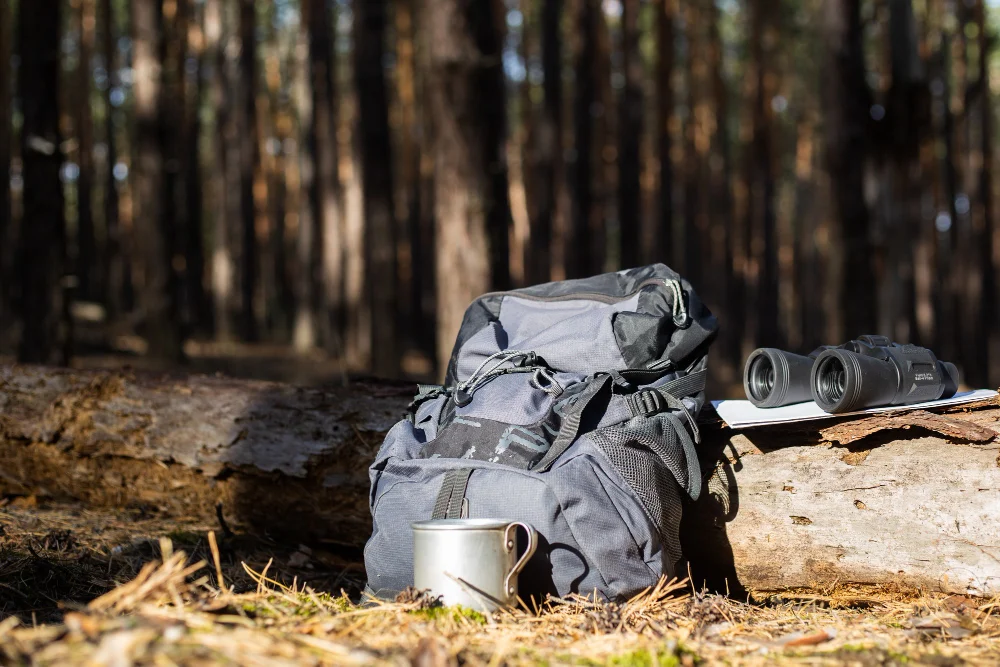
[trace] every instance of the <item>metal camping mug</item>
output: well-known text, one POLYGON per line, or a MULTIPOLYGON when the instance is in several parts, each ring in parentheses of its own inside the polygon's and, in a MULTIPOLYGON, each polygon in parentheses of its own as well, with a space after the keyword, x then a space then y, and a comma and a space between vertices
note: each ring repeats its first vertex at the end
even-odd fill
POLYGON ((517 580, 519 574, 536 550, 538 539, 537 531, 527 523, 490 519, 444 519, 412 523, 414 542, 414 585, 417 590, 429 590, 433 596, 440 596, 445 605, 459 605, 488 612, 516 603, 518 593, 517 580), (528 545, 523 555, 517 559, 517 530, 519 526, 528 533, 528 545))

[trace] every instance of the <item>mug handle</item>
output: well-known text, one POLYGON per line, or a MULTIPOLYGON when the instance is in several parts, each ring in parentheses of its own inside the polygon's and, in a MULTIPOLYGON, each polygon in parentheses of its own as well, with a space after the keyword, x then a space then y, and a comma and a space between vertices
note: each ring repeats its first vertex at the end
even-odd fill
POLYGON ((538 541, 537 536, 537 532, 533 527, 526 523, 522 522, 512 522, 507 527, 505 531, 505 548, 507 552, 516 549, 516 530, 518 526, 524 528, 528 535, 528 544, 525 552, 515 564, 510 572, 506 576, 504 584, 507 595, 513 595, 516 590, 515 582, 516 578, 523 569, 536 550, 538 541))

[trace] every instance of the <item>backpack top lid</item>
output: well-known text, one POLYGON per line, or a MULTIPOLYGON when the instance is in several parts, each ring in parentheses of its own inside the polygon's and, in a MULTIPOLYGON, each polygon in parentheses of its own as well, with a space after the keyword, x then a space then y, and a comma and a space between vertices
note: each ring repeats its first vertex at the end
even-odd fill
POLYGON ((547 367, 557 371, 590 374, 603 371, 637 369, 672 371, 686 369, 705 354, 718 329, 717 319, 700 300, 689 283, 662 263, 587 278, 547 283, 516 290, 488 293, 475 300, 466 311, 447 370, 446 385, 452 386, 465 380, 491 355, 508 350, 533 351, 547 367))

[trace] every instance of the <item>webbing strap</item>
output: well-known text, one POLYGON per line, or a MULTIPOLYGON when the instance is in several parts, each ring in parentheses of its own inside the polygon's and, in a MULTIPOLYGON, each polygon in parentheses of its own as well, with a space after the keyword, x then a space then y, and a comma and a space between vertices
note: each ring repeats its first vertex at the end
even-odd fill
POLYGON ((462 518, 463 506, 468 485, 473 469, 469 468, 451 469, 445 473, 439 493, 437 497, 431 519, 436 520, 454 518, 462 518))
POLYGON ((674 406, 677 401, 672 399, 679 399, 699 393, 705 389, 707 378, 707 369, 701 369, 671 381, 660 387, 643 389, 626 396, 626 402, 633 416, 651 416, 674 406))
POLYGON ((606 375, 595 379, 590 386, 577 396, 574 403, 565 413, 558 436, 546 454, 532 470, 538 472, 545 472, 554 462, 577 438, 581 425, 584 412, 593 399, 606 389, 612 387, 612 375, 606 375))

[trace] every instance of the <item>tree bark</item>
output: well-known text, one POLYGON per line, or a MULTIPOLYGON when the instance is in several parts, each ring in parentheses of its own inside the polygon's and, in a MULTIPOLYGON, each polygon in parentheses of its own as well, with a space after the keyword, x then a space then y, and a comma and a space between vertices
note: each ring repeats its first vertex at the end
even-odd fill
POLYGON ((755 303, 756 339, 778 347, 782 346, 778 307, 779 287, 775 201, 775 180, 772 138, 772 106, 774 73, 772 69, 774 25, 773 8, 768 0, 754 0, 751 4, 752 41, 750 46, 754 84, 754 95, 750 102, 752 109, 752 136, 746 162, 748 190, 748 223, 746 227, 754 251, 748 254, 756 259, 755 299, 749 299, 748 303, 755 303))
POLYGON ((100 14, 102 29, 102 45, 108 80, 104 97, 106 156, 107 170, 105 174, 104 194, 105 243, 102 258, 101 281, 102 299, 106 307, 109 321, 113 321, 123 314, 126 273, 129 263, 126 256, 126 248, 123 242, 120 220, 118 184, 115 175, 115 168, 118 159, 117 142, 116 108, 113 102, 114 92, 119 86, 115 13, 112 0, 101 0, 100 14))
POLYGON ((640 32, 639 27, 640 0, 623 0, 622 5, 621 28, 621 51, 624 86, 619 102, 618 128, 620 137, 618 187, 618 209, 620 236, 620 267, 627 268, 638 266, 641 262, 640 235, 641 224, 640 177, 640 138, 643 132, 643 95, 642 90, 643 64, 639 47, 640 32))
POLYGON ((225 51, 225 41, 229 33, 229 23, 222 0, 206 0, 203 18, 204 24, 206 61, 211 63, 211 72, 209 92, 214 113, 215 132, 212 137, 212 199, 213 221, 211 269, 211 293, 213 316, 213 331, 217 340, 227 340, 232 337, 231 314, 233 299, 234 268, 232 248, 230 213, 234 197, 229 188, 231 130, 232 122, 230 117, 231 89, 228 83, 228 61, 225 51))
POLYGON ((530 241, 525 256, 525 275, 527 285, 551 281, 553 273, 553 261, 558 253, 553 244, 556 233, 565 229, 566 204, 563 127, 562 36, 560 28, 563 11, 563 0, 544 0, 541 9, 541 56, 543 75, 543 102, 536 126, 534 150, 537 162, 537 206, 530 222, 530 241))
POLYGON ((673 191, 674 187, 674 174, 672 154, 673 146, 673 125, 676 121, 675 101, 673 79, 676 56, 675 20, 677 13, 677 0, 658 0, 656 5, 657 17, 657 70, 656 79, 657 101, 657 149, 659 164, 659 195, 658 218, 655 235, 655 261, 674 265, 675 232, 673 191))
POLYGON ((11 83, 11 59, 13 34, 11 28, 11 3, 4 3, 0 8, 0 320, 8 321, 11 316, 10 309, 11 284, 13 279, 12 264, 13 257, 12 246, 12 221, 10 181, 10 167, 12 154, 11 99, 10 93, 11 83))
POLYGON ((371 370, 380 377, 395 377, 399 372, 399 346, 401 335, 397 328, 397 291, 398 281, 396 245, 397 241, 388 100, 383 66, 388 9, 386 0, 363 0, 355 4, 355 38, 354 58, 358 105, 358 127, 360 137, 364 220, 365 276, 365 289, 371 320, 371 370))
MULTIPOLYGON (((831 428, 809 425, 789 429, 757 428, 739 432, 704 429, 703 471, 712 472, 697 504, 685 511, 681 533, 695 586, 741 594, 744 588, 760 590, 819 587, 850 583, 899 585, 988 596, 1000 593, 1000 554, 996 516, 1000 508, 1000 446, 995 439, 983 444, 933 434, 917 426, 920 416, 915 414, 868 438, 852 442, 854 428, 872 420, 852 420, 831 428)), ((996 432, 1000 406, 995 399, 982 409, 954 411, 961 421, 996 432)))
POLYGON ((20 2, 18 34, 22 45, 20 73, 18 77, 23 123, 21 129, 21 149, 24 186, 23 195, 23 219, 31 223, 21 225, 17 262, 17 274, 20 279, 23 326, 18 356, 21 361, 43 363, 68 363, 71 339, 68 314, 68 295, 64 284, 67 267, 64 202, 60 171, 63 159, 59 122, 60 2, 56 0, 20 2))
MULTIPOLYGON (((414 388, 405 384, 358 383, 346 388, 298 388, 280 384, 201 376, 176 378, 116 372, 73 372, 26 366, 0 367, 0 495, 35 495, 102 506, 142 508, 172 516, 212 517, 218 502, 227 521, 286 541, 332 543, 358 549, 370 534, 367 469, 385 433, 403 412, 414 388)), ((703 423, 702 468, 708 481, 698 502, 685 507, 681 540, 696 584, 733 592, 850 584, 902 584, 986 595, 1000 593, 1000 528, 994 518, 1000 509, 1000 443, 982 441, 997 429, 1000 405, 995 401, 957 408, 947 417, 919 414, 733 431, 714 423, 703 423)))
POLYGON ((849 338, 862 334, 875 324, 874 284, 869 236, 869 214, 864 195, 864 169, 868 150, 867 132, 871 95, 866 82, 859 0, 838 0, 825 3, 825 27, 829 62, 826 89, 828 96, 826 119, 827 137, 826 146, 834 205, 834 213, 839 225, 843 257, 841 305, 844 325, 842 336, 849 338))
POLYGON ((78 144, 78 159, 79 175, 76 183, 77 199, 77 216, 76 239, 77 253, 75 267, 77 282, 76 295, 87 301, 96 299, 99 291, 96 282, 99 272, 97 240, 92 207, 92 191, 94 182, 93 139, 93 122, 91 110, 92 73, 91 59, 94 48, 96 21, 94 0, 80 0, 78 14, 79 26, 79 58, 76 75, 76 110, 75 127, 78 144))
POLYGON ((234 110, 239 114, 240 204, 242 228, 241 277, 241 332, 243 340, 252 342, 258 340, 259 332, 256 309, 259 263, 256 229, 257 211, 254 194, 254 180, 260 164, 260 149, 256 105, 256 20, 254 0, 239 0, 239 28, 240 46, 238 91, 240 95, 234 110))
POLYGON ((997 226, 993 195, 993 115, 992 92, 989 69, 990 47, 994 41, 988 32, 986 0, 977 0, 975 11, 979 35, 980 119, 980 147, 981 159, 978 188, 982 222, 978 244, 982 269, 981 307, 980 320, 984 323, 985 347, 981 361, 989 378, 996 383, 1000 377, 1000 336, 997 331, 1000 320, 1000 308, 997 303, 1000 286, 997 281, 1000 268, 1000 253, 995 250, 1000 230, 997 226))
POLYGON ((177 313, 176 295, 172 287, 170 253, 172 222, 166 218, 164 208, 166 185, 164 169, 164 118, 162 42, 162 0, 132 0, 133 42, 134 53, 133 62, 135 72, 134 99, 137 162, 135 166, 135 234, 141 282, 140 304, 145 312, 145 332, 150 356, 179 361, 183 356, 181 334, 177 313))
POLYGON ((575 16, 574 55, 575 71, 573 109, 573 143, 574 159, 572 167, 572 186, 573 208, 569 232, 566 237, 565 264, 567 278, 580 278, 588 275, 595 262, 592 253, 594 244, 590 234, 595 218, 600 214, 595 202, 593 183, 593 165, 595 122, 593 111, 597 97, 595 74, 597 56, 598 0, 577 0, 578 9, 575 16))
POLYGON ((434 201, 437 245, 436 268, 438 307, 437 359, 440 365, 446 364, 466 307, 483 292, 508 287, 507 249, 510 218, 506 169, 503 160, 504 113, 503 76, 500 53, 500 33, 492 2, 467 3, 456 0, 424 0, 420 10, 427 39, 428 93, 428 107, 433 129, 430 149, 435 163, 434 201))
POLYGON ((300 99, 299 105, 306 128, 306 138, 303 153, 303 188, 307 207, 300 223, 298 239, 298 277, 296 281, 296 313, 293 339, 297 349, 304 351, 318 344, 338 354, 344 355, 345 301, 345 230, 341 183, 338 174, 338 155, 334 50, 330 36, 334 25, 328 4, 322 0, 307 0, 303 5, 304 36, 307 42, 307 55, 305 77, 307 98, 300 99))
POLYGON ((198 24, 195 4, 187 0, 180 5, 186 13, 184 41, 184 58, 182 62, 184 77, 184 85, 192 101, 185 105, 182 135, 184 139, 183 170, 184 177, 183 192, 184 216, 186 220, 185 246, 183 250, 185 258, 185 279, 184 292, 187 300, 189 324, 194 332, 206 333, 212 330, 212 312, 204 286, 205 268, 203 209, 204 205, 203 171, 201 161, 201 109, 209 102, 207 89, 204 84, 205 54, 205 43, 202 35, 194 36, 192 27, 198 24), (189 60, 194 62, 193 72, 184 65, 189 60))

